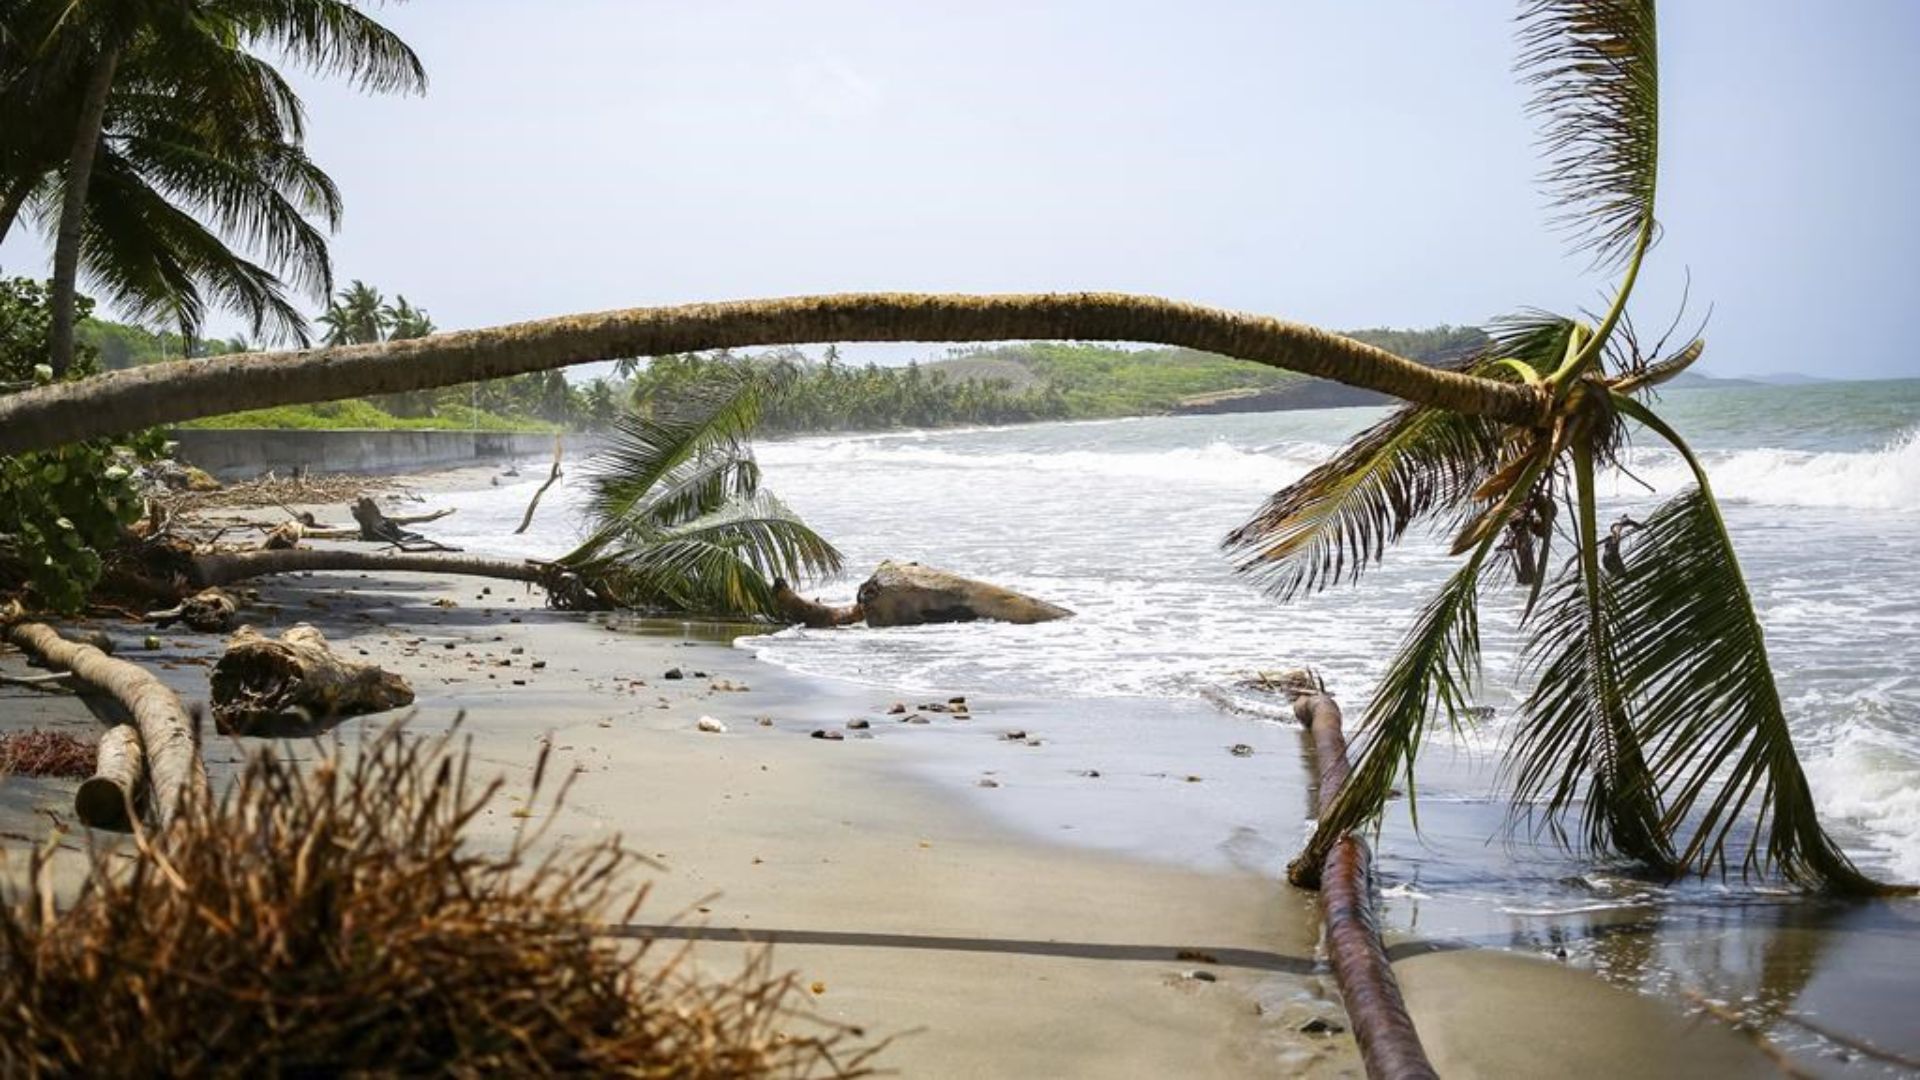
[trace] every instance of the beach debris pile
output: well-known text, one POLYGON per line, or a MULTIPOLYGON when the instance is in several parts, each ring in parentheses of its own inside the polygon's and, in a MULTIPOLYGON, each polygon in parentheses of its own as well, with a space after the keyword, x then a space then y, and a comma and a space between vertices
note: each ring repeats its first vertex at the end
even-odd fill
POLYGON ((277 639, 267 637, 251 627, 242 627, 229 642, 225 653, 215 664, 210 677, 212 709, 217 729, 226 734, 265 734, 279 731, 304 732, 342 717, 387 710, 411 703, 415 694, 406 679, 377 666, 345 660, 334 653, 320 631, 304 622, 287 630, 277 639))
POLYGON ((94 773, 95 744, 65 732, 37 729, 0 733, 0 775, 12 775, 77 779, 83 779, 94 773))

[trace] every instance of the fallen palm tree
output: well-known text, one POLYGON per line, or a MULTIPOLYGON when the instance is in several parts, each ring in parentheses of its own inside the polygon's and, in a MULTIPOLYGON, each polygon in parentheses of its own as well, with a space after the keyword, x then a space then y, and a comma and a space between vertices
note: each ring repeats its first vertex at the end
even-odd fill
POLYGON ((187 800, 206 792, 206 777, 192 723, 178 696, 150 672, 133 663, 111 657, 95 645, 69 641, 47 625, 21 620, 17 607, 8 615, 0 615, 0 637, 52 668, 69 672, 81 687, 115 702, 129 714, 139 734, 149 775, 150 811, 157 825, 165 828, 187 800))
MULTIPOLYGON (((595 936, 607 920, 630 922, 644 894, 629 879, 640 860, 612 840, 549 855, 535 854, 543 831, 522 832, 505 851, 489 854, 468 843, 468 829, 500 791, 501 782, 475 783, 452 734, 420 739, 395 726, 371 737, 351 755, 334 750, 309 767, 258 749, 225 796, 195 795, 165 833, 140 832, 123 856, 99 850, 78 893, 56 907, 44 854, 35 852, 26 883, 0 910, 0 1074, 71 1075, 110 1069, 124 1075, 569 1074, 704 1077, 852 1077, 866 1074, 874 1049, 856 1034, 803 1015, 794 979, 774 975, 763 952, 732 980, 702 979, 680 955, 660 956, 649 942, 616 945, 595 936)), ((560 800, 542 797, 543 754, 528 798, 550 821, 560 800)))

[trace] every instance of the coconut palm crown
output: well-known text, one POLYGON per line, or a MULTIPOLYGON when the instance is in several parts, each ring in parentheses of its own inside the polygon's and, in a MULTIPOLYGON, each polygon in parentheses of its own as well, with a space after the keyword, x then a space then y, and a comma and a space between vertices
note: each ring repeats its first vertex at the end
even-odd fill
POLYGON ((1363 715, 1359 762, 1289 874, 1308 883, 1339 836, 1380 819, 1393 788, 1402 784, 1417 827, 1415 763, 1428 729, 1442 714, 1455 730, 1465 727, 1480 672, 1479 602, 1482 592, 1508 578, 1519 585, 1531 688, 1508 764, 1515 820, 1571 848, 1626 857, 1659 874, 1776 873, 1797 884, 1859 894, 1887 890, 1861 873, 1820 826, 1769 665, 1764 635, 1704 469, 1690 448, 1648 405, 1650 393, 1701 355, 1699 338, 1663 355, 1663 343, 1644 353, 1626 320, 1627 299, 1659 231, 1654 214, 1660 121, 1654 0, 1532 0, 1521 12, 1519 72, 1535 91, 1530 110, 1541 123, 1545 186, 1575 247, 1620 276, 1611 305, 1597 321, 1538 313, 1498 325, 1490 349, 1463 365, 1467 374, 1525 384, 1539 392, 1541 415, 1518 425, 1429 406, 1406 406, 1356 437, 1333 458, 1275 496, 1225 541, 1243 569, 1283 598, 1356 580, 1417 522, 1451 530, 1458 567, 1416 618, 1363 715), (1678 450, 1696 483, 1640 521, 1601 521, 1595 476, 1616 463, 1634 424, 1678 450))

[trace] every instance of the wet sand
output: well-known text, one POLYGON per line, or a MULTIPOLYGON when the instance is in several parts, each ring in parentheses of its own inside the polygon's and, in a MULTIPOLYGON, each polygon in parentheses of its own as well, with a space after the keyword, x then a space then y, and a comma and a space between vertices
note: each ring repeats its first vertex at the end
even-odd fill
MULTIPOLYGON (((1236 728, 1257 753, 1237 760, 1220 745, 1150 768, 1127 757, 1129 718, 1080 716, 1086 703, 970 701, 971 720, 927 712, 928 724, 905 724, 885 710, 901 695, 785 674, 720 643, 731 631, 698 624, 614 620, 544 611, 540 595, 517 585, 403 575, 330 574, 264 581, 247 618, 266 629, 311 621, 343 650, 407 675, 418 692, 416 730, 440 730, 462 711, 478 757, 510 780, 475 841, 501 845, 523 822, 516 797, 543 739, 580 775, 548 842, 564 844, 616 833, 661 864, 640 931, 699 937, 698 961, 722 972, 738 964, 741 939, 775 943, 775 967, 798 971, 820 1014, 895 1040, 880 1062, 908 1076, 1357 1076, 1360 1064, 1350 1034, 1302 1034, 1309 1019, 1346 1027, 1335 990, 1318 957, 1315 899, 1283 884, 1280 858, 1307 802, 1291 731, 1236 728), (1272 837, 1225 833, 1190 859, 1151 858, 1158 822, 1135 807, 1142 785, 1175 785, 1198 822, 1230 818, 1207 774, 1235 766, 1258 770, 1272 837), (698 731, 701 715, 722 720, 726 733, 698 731), (1004 736, 1031 727, 1036 745, 1004 736), (1084 776, 1092 760, 1112 774, 1084 776)), ((1778 1070, 1730 1030, 1559 967, 1488 952, 1410 949, 1398 963, 1413 1011, 1445 1076, 1772 1075, 1778 1070)), ((49 811, 65 817, 71 785, 13 779, 0 784, 0 829, 11 852, 48 835, 49 811)), ((188 700, 202 699, 214 638, 169 633, 156 653, 137 650, 143 628, 103 623, 135 660, 152 661, 188 700)), ((0 687, 0 724, 95 724, 72 700, 0 687)), ((216 741, 206 751, 216 783, 243 749, 216 741)))

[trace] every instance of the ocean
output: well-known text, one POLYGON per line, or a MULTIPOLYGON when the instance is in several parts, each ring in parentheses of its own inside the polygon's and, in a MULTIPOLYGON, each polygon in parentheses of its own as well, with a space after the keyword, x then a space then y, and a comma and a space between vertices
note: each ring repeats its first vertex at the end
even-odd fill
MULTIPOLYGON (((1236 572, 1219 547, 1223 535, 1385 410, 1340 409, 783 439, 758 445, 766 485, 846 553, 848 577, 810 590, 841 603, 882 559, 916 560, 1019 589, 1074 609, 1075 619, 1028 627, 982 624, 883 631, 789 630, 739 640, 761 660, 796 673, 902 693, 956 694, 1049 703, 1058 729, 1141 769, 1163 757, 1175 773, 1223 738, 1270 747, 1292 720, 1237 684, 1250 673, 1311 666, 1340 698, 1354 722, 1402 634, 1453 564, 1437 536, 1413 535, 1357 584, 1281 605, 1236 572)), ((1420 834, 1396 802, 1379 843, 1386 921, 1398 937, 1530 950, 1588 968, 1626 987, 1731 1009, 1823 1071, 1878 1070, 1884 1063, 1846 1047, 1848 1038, 1920 1057, 1920 1034, 1905 1008, 1920 961, 1920 915, 1913 904, 1837 906, 1759 882, 1648 883, 1507 829, 1499 766, 1524 691, 1516 626, 1521 597, 1510 589, 1482 602, 1488 717, 1463 739, 1438 726, 1419 763, 1420 834)), ((1668 391, 1658 409, 1704 456, 1766 629, 1773 666, 1825 825, 1864 868, 1892 880, 1920 878, 1920 380, 1668 391)), ((1179 859, 1182 842, 1277 872, 1303 832, 1298 806, 1261 806, 1259 782, 1225 771, 1201 804, 1167 786, 1137 788, 1149 810, 1113 822, 1067 821, 1066 796, 1010 815, 1066 838, 1179 859)), ((489 553, 553 556, 576 535, 580 468, 525 537, 506 536, 545 466, 528 461, 525 474, 496 489, 450 500, 462 513, 435 525, 434 537, 489 553)), ((1603 515, 1640 514, 1689 483, 1683 463, 1650 436, 1640 436, 1606 490, 1603 515)), ((979 763, 958 751, 928 769, 967 785, 979 763)))

